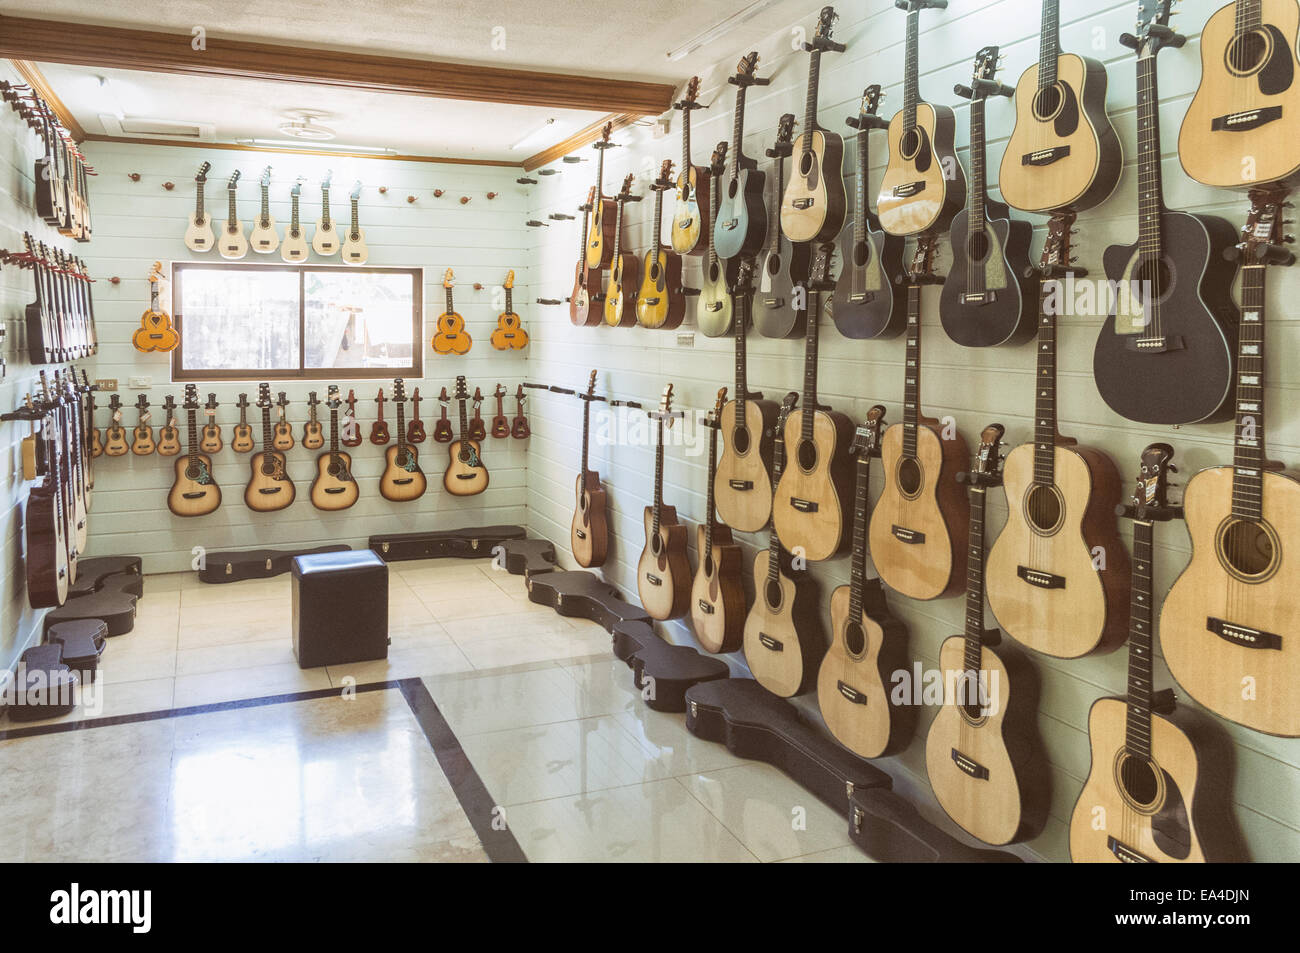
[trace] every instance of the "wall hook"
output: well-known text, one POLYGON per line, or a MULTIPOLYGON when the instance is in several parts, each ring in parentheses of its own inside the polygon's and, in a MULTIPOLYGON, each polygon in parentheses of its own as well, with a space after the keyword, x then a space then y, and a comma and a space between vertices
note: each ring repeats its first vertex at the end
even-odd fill
POLYGON ((116 285, 120 284, 121 279, 117 276, 113 276, 108 280, 112 285, 116 285))
POLYGON ((141 178, 141 173, 133 172, 128 174, 128 178, 133 182, 139 182, 141 178))
POLYGON ((439 198, 443 196, 445 190, 439 189, 435 189, 433 192, 434 197, 439 198))
POLYGON ((489 200, 493 200, 497 197, 498 193, 496 192, 487 192, 485 197, 489 200))
POLYGON ((414 203, 416 200, 416 196, 412 194, 407 196, 407 203, 414 203))
POLYGON ((378 189, 379 194, 386 194, 388 190, 388 186, 379 186, 378 189))
POLYGON ((163 183, 162 186, 165 190, 170 191, 174 190, 175 186, 175 183, 169 181, 163 183))

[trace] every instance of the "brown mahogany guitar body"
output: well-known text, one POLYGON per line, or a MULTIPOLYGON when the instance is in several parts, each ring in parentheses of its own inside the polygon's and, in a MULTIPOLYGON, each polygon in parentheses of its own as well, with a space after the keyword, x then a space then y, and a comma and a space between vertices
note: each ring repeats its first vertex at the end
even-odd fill
POLYGON ((575 560, 586 569, 603 565, 607 557, 608 544, 607 495, 595 470, 589 470, 584 474, 579 474, 575 482, 575 508, 571 523, 571 547, 575 560))
POLYGON ((683 615, 688 611, 691 588, 691 571, 686 551, 687 528, 678 522, 675 507, 664 504, 661 508, 660 524, 658 534, 653 534, 654 507, 646 507, 643 518, 646 542, 638 563, 638 591, 643 607, 652 618, 662 621, 683 615))

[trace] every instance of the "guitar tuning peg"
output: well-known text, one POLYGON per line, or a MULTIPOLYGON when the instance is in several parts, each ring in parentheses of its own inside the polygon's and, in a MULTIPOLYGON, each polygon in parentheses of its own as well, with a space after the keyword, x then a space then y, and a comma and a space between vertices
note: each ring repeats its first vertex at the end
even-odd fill
POLYGON ((485 197, 489 200, 493 200, 497 197, 499 193, 495 192, 488 192, 485 197))

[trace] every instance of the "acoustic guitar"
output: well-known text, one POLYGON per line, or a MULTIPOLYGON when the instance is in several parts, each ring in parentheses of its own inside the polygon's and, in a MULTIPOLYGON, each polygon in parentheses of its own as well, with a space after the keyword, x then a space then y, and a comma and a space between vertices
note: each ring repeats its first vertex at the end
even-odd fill
POLYGON ((355 395, 354 390, 350 389, 346 401, 348 409, 344 416, 342 427, 341 442, 343 446, 354 447, 361 445, 363 441, 361 429, 356 417, 355 408, 355 395))
POLYGON ((276 402, 277 418, 274 428, 273 445, 274 449, 284 452, 292 449, 295 444, 292 427, 287 417, 287 407, 290 403, 285 392, 279 392, 276 402))
POLYGON ((188 517, 201 516, 215 511, 221 504, 221 490, 213 478, 211 458, 200 451, 197 418, 199 407, 197 388, 195 384, 186 384, 183 408, 186 412, 188 451, 185 456, 178 458, 175 464, 173 484, 169 492, 167 503, 169 509, 175 516, 188 517))
POLYGON ((713 226, 714 253, 723 260, 754 255, 760 249, 767 230, 767 214, 764 202, 766 174, 758 168, 757 161, 743 154, 743 124, 747 89, 754 85, 767 85, 771 79, 760 79, 755 74, 759 53, 752 51, 739 61, 736 74, 727 81, 737 87, 733 125, 731 176, 725 185, 718 185, 722 195, 713 226))
POLYGON ((302 187, 302 180, 298 180, 291 189, 291 220, 280 246, 282 260, 289 262, 303 261, 308 258, 310 247, 307 240, 305 229, 300 222, 300 202, 302 187))
POLYGON ((714 409, 704 420, 709 432, 709 452, 705 520, 697 527, 696 546, 699 559, 690 594, 690 613, 695 634, 702 647, 713 653, 731 652, 741 647, 745 623, 746 603, 743 579, 743 553, 733 539, 731 529, 715 520, 714 496, 717 450, 717 437, 723 408, 726 403, 727 390, 724 386, 718 392, 714 409))
MULTIPOLYGON (((696 312, 696 323, 699 330, 708 337, 718 337, 728 332, 732 328, 733 304, 730 285, 735 273, 732 262, 724 262, 718 257, 714 243, 714 231, 711 227, 708 231, 706 260, 704 264, 701 291, 697 297, 696 312)), ((716 221, 720 190, 717 186, 724 169, 728 144, 720 140, 711 156, 710 177, 713 183, 711 221, 716 221)))
POLYGON ((1059 283, 1068 275, 1073 214, 1059 211, 1052 216, 1040 263, 1034 442, 1020 445, 1007 456, 1004 472, 1009 519, 988 554, 987 591, 990 608, 1006 633, 1031 649, 1062 658, 1075 658, 1097 650, 1110 651, 1123 641, 1128 567, 1113 511, 1121 491, 1115 464, 1100 450, 1080 446, 1057 433, 1056 342, 1059 283), (1104 563, 1094 563, 1097 552, 1105 553, 1104 563))
POLYGON ((520 350, 528 344, 528 335, 522 328, 522 318, 513 310, 512 295, 514 280, 514 271, 509 269, 503 286, 505 297, 505 310, 497 317, 497 329, 489 336, 492 347, 498 350, 520 350))
POLYGON ((870 551, 878 573, 888 586, 914 599, 929 600, 954 592, 961 584, 965 568, 966 533, 969 511, 968 500, 955 481, 955 474, 966 467, 969 456, 964 438, 957 431, 944 432, 936 419, 924 416, 921 410, 921 307, 923 286, 935 283, 934 258, 937 239, 933 232, 918 238, 906 292, 907 301, 904 406, 903 422, 889 427, 881 444, 885 484, 873 514, 869 531, 870 551))
POLYGON ((235 170, 229 179, 227 184, 228 198, 228 217, 223 227, 219 244, 220 257, 230 260, 242 259, 248 253, 248 241, 244 234, 242 225, 238 218, 236 201, 237 184, 242 172, 235 170))
POLYGON ((109 405, 110 413, 110 423, 105 429, 103 445, 103 455, 111 457, 125 455, 129 450, 129 444, 127 440, 125 428, 121 425, 122 411, 119 395, 115 393, 110 397, 109 405))
POLYGON ((214 246, 215 238, 210 218, 206 211, 204 197, 207 173, 211 168, 211 163, 206 161, 201 164, 195 177, 196 189, 196 204, 194 213, 189 216, 183 240, 187 248, 196 252, 207 252, 214 246))
POLYGON ((675 507, 663 503, 664 428, 682 413, 672 411, 672 384, 668 383, 663 390, 658 409, 648 413, 656 425, 656 448, 653 505, 645 508, 643 515, 645 543, 638 561, 637 582, 639 596, 643 607, 651 617, 660 621, 682 616, 688 611, 691 591, 691 572, 686 550, 687 527, 678 521, 675 507))
POLYGON ((496 400, 496 412, 492 419, 490 434, 495 438, 507 438, 510 434, 510 423, 505 413, 503 402, 507 392, 504 386, 498 383, 493 396, 496 400))
POLYGON ((762 393, 748 391, 746 339, 749 309, 752 296, 753 259, 747 257, 741 261, 735 297, 739 304, 739 317, 734 323, 735 353, 735 373, 733 399, 722 411, 720 429, 724 436, 724 448, 713 485, 718 511, 724 523, 741 532, 755 532, 767 525, 772 515, 772 482, 768 473, 777 408, 774 402, 762 399, 762 393))
POLYGON ((181 447, 179 430, 175 413, 176 405, 173 395, 167 394, 164 401, 164 424, 160 427, 156 452, 163 456, 174 456, 180 453, 181 447))
POLYGON ((146 395, 140 394, 137 400, 138 421, 133 430, 131 445, 131 451, 134 455, 141 456, 152 454, 156 448, 152 427, 149 423, 151 416, 149 409, 149 402, 146 395))
POLYGON ((642 259, 640 287, 636 296, 635 311, 637 323, 644 328, 672 330, 680 326, 685 315, 685 297, 682 287, 682 261, 679 255, 661 242, 660 229, 664 193, 673 187, 672 160, 663 160, 658 178, 650 187, 655 193, 655 205, 652 219, 654 240, 642 259))
POLYGON ((427 439, 427 435, 424 423, 420 416, 420 405, 422 400, 418 386, 413 391, 411 399, 412 407, 412 418, 408 425, 406 438, 409 443, 417 444, 423 442, 427 439))
MULTIPOLYGON (((67 599, 70 584, 75 580, 75 546, 69 521, 68 480, 59 439, 61 429, 55 421, 54 425, 40 428, 45 453, 37 455, 44 465, 41 483, 29 489, 24 516, 26 586, 29 604, 34 608, 61 606, 67 599)), ((119 399, 115 393, 111 401, 119 399)))
POLYGON ((681 170, 676 181, 677 192, 671 230, 671 248, 680 256, 705 254, 707 246, 700 240, 710 231, 710 169, 692 165, 690 133, 691 112, 701 107, 697 100, 701 78, 694 76, 688 83, 683 99, 674 104, 674 109, 682 110, 682 153, 681 170))
POLYGON ((593 401, 601 399, 595 396, 597 371, 592 369, 585 392, 579 390, 578 397, 583 401, 583 420, 581 468, 575 484, 575 508, 571 523, 571 550, 577 563, 585 568, 599 567, 604 564, 608 551, 607 497, 598 472, 589 466, 590 416, 593 401))
MULTIPOLYGON (((743 645, 746 662, 755 678, 764 688, 780 697, 792 697, 804 690, 809 680, 814 647, 819 646, 818 631, 820 619, 814 586, 806 580, 806 574, 794 572, 791 556, 781 542, 776 529, 771 527, 768 548, 756 554, 753 569, 755 598, 746 618, 743 636, 743 645)), ((773 480, 779 480, 785 464, 784 425, 799 400, 797 392, 789 392, 783 402, 775 430, 773 480)))
POLYGON ((206 453, 217 453, 222 449, 223 443, 220 426, 216 420, 216 413, 219 405, 217 401, 215 393, 209 393, 203 411, 207 421, 202 428, 200 440, 200 449, 206 453))
POLYGON ((407 443, 404 410, 405 402, 404 379, 396 378, 393 385, 392 399, 396 407, 396 445, 385 450, 385 467, 379 481, 380 495, 391 502, 407 502, 417 499, 424 494, 428 482, 419 465, 417 449, 407 443))
POLYGON ((834 240, 843 227, 846 205, 846 195, 842 172, 843 143, 842 136, 817 126, 817 106, 822 52, 843 52, 847 47, 832 40, 833 24, 838 16, 830 5, 820 11, 813 41, 801 46, 810 56, 803 129, 794 144, 794 154, 799 156, 781 202, 781 229, 794 242, 829 242, 834 240))
POLYGON ((318 418, 318 407, 320 403, 316 391, 310 391, 308 397, 308 418, 303 424, 302 445, 305 449, 316 450, 323 446, 324 442, 323 428, 318 418))
POLYGON ((455 311, 453 299, 454 273, 451 268, 447 268, 442 282, 445 292, 446 309, 436 320, 436 332, 432 340, 432 346, 435 353, 465 355, 472 346, 472 338, 466 329, 464 318, 455 311))
POLYGON ((517 388, 515 396, 517 411, 511 423, 511 438, 516 439, 527 439, 531 433, 529 424, 524 409, 526 397, 521 383, 517 388))
POLYGON ((970 510, 964 633, 944 640, 939 650, 939 670, 944 672, 944 701, 930 726, 926 742, 926 767, 933 792, 948 816, 969 833, 990 844, 1002 845, 1027 837, 1036 830, 1038 811, 1025 812, 1032 791, 1037 806, 1046 787, 1031 774, 1029 760, 1034 751, 1033 722, 1036 706, 1029 692, 1036 686, 1019 655, 1000 646, 1000 632, 984 627, 985 506, 988 488, 1000 485, 1000 448, 1004 427, 993 423, 983 431, 974 469, 957 475, 969 486, 970 510))
POLYGON ((351 471, 352 460, 349 454, 340 450, 339 429, 339 409, 342 404, 337 385, 330 385, 327 394, 326 405, 330 413, 330 449, 317 456, 317 473, 310 490, 310 500, 316 508, 325 511, 336 511, 346 509, 354 505, 359 497, 359 486, 351 471))
POLYGON ((607 326, 614 327, 627 327, 636 325, 636 313, 629 301, 632 290, 637 285, 637 259, 633 253, 623 251, 621 240, 624 211, 627 203, 640 201, 642 197, 632 195, 630 190, 635 176, 628 174, 623 182, 621 190, 615 198, 616 210, 614 218, 613 241, 610 263, 604 286, 604 319, 607 326))
POLYGON ((597 192, 594 185, 589 193, 587 202, 579 208, 582 220, 579 253, 575 264, 574 283, 569 297, 571 322, 576 326, 590 327, 599 325, 603 320, 603 298, 600 292, 602 284, 599 270, 588 267, 586 260, 589 214, 594 205, 597 192), (593 296, 593 289, 598 293, 593 296))
POLYGON ((1154 523, 1178 517, 1179 509, 1167 501, 1167 477, 1173 452, 1169 445, 1157 443, 1145 448, 1132 504, 1119 508, 1134 519, 1133 603, 1130 616, 1127 693, 1123 698, 1107 697, 1093 702, 1088 719, 1091 762, 1089 773, 1072 813, 1069 826, 1069 852, 1073 862, 1168 863, 1198 863, 1231 859, 1216 853, 1216 831, 1231 827, 1225 818, 1231 808, 1221 796, 1227 787, 1212 775, 1226 770, 1227 764, 1202 764, 1192 737, 1175 719, 1172 691, 1154 691, 1153 665, 1154 523))
POLYGON ((768 217, 768 230, 754 303, 754 322, 756 330, 764 337, 777 338, 800 336, 805 332, 806 308, 796 307, 795 287, 806 284, 810 250, 807 244, 792 245, 781 229, 779 208, 785 180, 785 161, 793 152, 794 114, 786 113, 779 118, 776 143, 765 152, 773 160, 774 174, 769 184, 772 212, 768 217))
POLYGON ((368 250, 365 240, 365 234, 359 223, 359 202, 361 191, 361 182, 357 180, 350 195, 351 217, 350 225, 345 233, 340 249, 341 258, 345 263, 353 265, 362 265, 368 260, 368 250))
POLYGON ((940 317, 945 331, 953 341, 968 348, 1024 343, 1034 332, 1036 312, 1029 249, 1032 227, 1028 222, 1011 219, 1007 206, 988 197, 985 167, 985 104, 988 96, 1010 96, 1013 91, 996 80, 1000 48, 990 45, 977 52, 971 86, 958 85, 954 92, 969 100, 971 188, 969 205, 954 218, 949 235, 954 258, 940 294, 940 317))
POLYGON ((612 262, 615 237, 615 221, 616 209, 614 200, 603 195, 603 171, 605 151, 616 146, 611 141, 612 123, 606 123, 602 130, 600 138, 592 145, 598 152, 597 175, 594 198, 588 203, 592 206, 587 214, 585 263, 588 269, 597 273, 607 269, 612 262))
POLYGON ((248 238, 253 251, 262 254, 272 254, 279 246, 279 237, 274 217, 270 214, 269 199, 269 188, 271 180, 271 166, 266 166, 259 183, 261 194, 261 209, 248 238))
POLYGON ((1252 206, 1239 248, 1242 264, 1241 298, 1243 311, 1238 347, 1238 372, 1233 464, 1201 470, 1188 483, 1184 499, 1192 558, 1167 595, 1161 614, 1161 646, 1172 675, 1187 693, 1220 716, 1258 731, 1286 737, 1300 737, 1300 702, 1295 691, 1300 679, 1300 562, 1288 552, 1285 541, 1300 539, 1300 477, 1268 459, 1265 447, 1265 286, 1268 267, 1293 264, 1283 227, 1284 189, 1274 188, 1251 192, 1252 206))
POLYGON ((888 129, 888 162, 877 198, 878 217, 885 232, 896 236, 909 236, 947 228, 956 212, 964 206, 966 195, 965 176, 954 150, 955 119, 950 108, 920 100, 918 78, 919 12, 924 9, 946 9, 947 0, 906 0, 906 35, 903 108, 891 119, 888 129))
POLYGON ((916 712, 911 705, 895 705, 889 695, 890 674, 905 666, 906 629, 890 614, 880 580, 866 578, 866 539, 869 505, 870 461, 879 451, 885 408, 879 404, 870 409, 863 424, 856 429, 849 452, 856 460, 856 488, 850 585, 838 587, 831 595, 832 642, 820 666, 817 685, 818 704, 828 727, 836 740, 862 758, 875 758, 894 751, 910 733, 916 712))
POLYGON ((1297 42, 1300 31, 1300 4, 1295 0, 1234 0, 1214 12, 1200 32, 1202 76, 1183 119, 1177 148, 1184 171, 1195 180, 1214 187, 1243 189, 1273 182, 1293 186, 1300 181, 1300 130, 1295 121, 1300 111, 1300 82, 1297 78, 1297 42))
POLYGON ((1059 37, 1059 0, 1042 0, 1039 59, 1022 74, 1014 90, 1015 124, 1003 155, 999 175, 999 189, 1005 202, 1022 211, 1043 212, 1069 208, 1079 213, 1097 206, 1114 192, 1123 166, 1122 148, 1106 111, 1107 73, 1099 60, 1061 52, 1059 37))
POLYGON ((1179 424, 1225 420, 1231 416, 1238 314, 1230 296, 1237 265, 1223 256, 1236 240, 1233 226, 1221 217, 1167 210, 1162 198, 1156 54, 1166 45, 1180 45, 1183 39, 1168 28, 1171 0, 1140 0, 1136 34, 1122 39, 1138 52, 1138 123, 1143 132, 1138 143, 1138 242, 1108 247, 1102 260, 1111 289, 1108 315, 1095 345, 1093 369, 1098 390, 1110 409, 1130 420, 1156 424, 1179 424))
POLYGON ((284 454, 274 449, 270 391, 269 383, 261 383, 259 387, 259 397, 257 403, 262 415, 263 449, 249 458, 250 477, 245 490, 244 498, 247 508, 257 512, 270 512, 284 509, 294 502, 296 492, 294 484, 287 472, 287 462, 284 454))
POLYGON ((156 260, 148 277, 150 285, 150 305, 142 315, 139 328, 133 333, 132 343, 136 350, 147 353, 152 352, 170 352, 178 346, 180 339, 172 324, 170 316, 160 305, 160 285, 162 281, 161 262, 156 260))
POLYGON ((441 390, 439 398, 440 410, 439 420, 435 424, 433 438, 436 442, 449 443, 455 438, 448 416, 448 410, 450 399, 445 385, 441 390))
POLYGON ((101 456, 104 452, 104 444, 102 432, 94 423, 94 414, 98 407, 95 401, 93 391, 88 391, 88 426, 91 442, 90 450, 92 458, 101 456))
POLYGON ((238 398, 237 405, 240 415, 239 423, 234 426, 231 437, 230 446, 235 452, 244 453, 253 450, 255 446, 251 427, 247 421, 247 409, 249 405, 247 394, 241 393, 238 398))
POLYGON ((843 503, 850 477, 847 449, 855 430, 847 415, 821 407, 817 395, 817 372, 821 295, 830 289, 829 266, 832 245, 821 245, 814 252, 808 288, 808 315, 805 343, 804 386, 800 409, 792 414, 786 424, 784 438, 790 458, 777 485, 773 500, 774 524, 785 545, 812 561, 827 559, 839 552, 848 542, 849 514, 843 503))
POLYGON ((489 486, 489 473, 481 458, 481 443, 470 436, 466 407, 468 396, 465 376, 457 376, 454 398, 459 402, 460 437, 448 446, 448 464, 444 473, 444 489, 456 496, 469 496, 481 493, 489 486))
POLYGON ((339 251, 339 238, 337 229, 331 218, 329 193, 333 174, 327 173, 321 184, 322 202, 322 213, 321 218, 317 220, 312 240, 312 248, 319 255, 323 257, 331 257, 339 251))

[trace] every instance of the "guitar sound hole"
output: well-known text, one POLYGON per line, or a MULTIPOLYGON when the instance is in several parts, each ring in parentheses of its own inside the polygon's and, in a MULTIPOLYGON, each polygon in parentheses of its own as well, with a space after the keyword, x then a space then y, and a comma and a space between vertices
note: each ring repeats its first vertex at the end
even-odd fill
POLYGON ((797 449, 796 454, 797 460, 802 470, 806 472, 810 472, 816 467, 818 459, 818 454, 816 444, 811 440, 801 440, 797 449))
POLYGON ((846 647, 849 653, 854 656, 861 656, 865 650, 867 642, 865 631, 859 622, 851 622, 845 627, 844 638, 846 647))
POLYGON ((871 245, 867 242, 860 242, 854 244, 853 251, 853 262, 855 266, 860 268, 865 266, 871 258, 871 245))
POLYGON ((1221 530, 1219 547, 1223 557, 1237 574, 1244 577, 1257 577, 1266 574, 1273 564, 1275 551, 1271 537, 1261 525, 1251 521, 1234 520, 1221 530))
POLYGON ((899 147, 902 157, 909 160, 916 156, 920 148, 922 142, 920 133, 918 129, 914 127, 906 132, 901 138, 899 147))
POLYGON ((1062 514, 1061 501, 1054 487, 1044 484, 1034 486, 1026 497, 1025 507, 1027 516, 1034 528, 1043 533, 1054 530, 1060 522, 1062 514))
POLYGON ((1063 99, 1059 86, 1053 85, 1038 90, 1033 102, 1033 111, 1036 118, 1042 121, 1049 120, 1058 112, 1062 105, 1063 99))
POLYGON ((983 262, 987 257, 990 251, 990 243, 987 234, 983 232, 970 234, 967 243, 967 252, 969 260, 973 262, 983 262))
POLYGON ((903 458, 899 464, 897 474, 900 491, 906 496, 911 496, 917 493, 921 487, 922 477, 921 469, 918 462, 913 458, 903 458))
POLYGON ((1251 31, 1239 35, 1230 42, 1226 51, 1225 60, 1229 72, 1239 75, 1246 75, 1254 72, 1262 66, 1265 60, 1269 45, 1265 36, 1260 31, 1251 31))
POLYGON ((1125 755, 1120 765, 1120 782, 1128 797, 1136 804, 1143 807, 1153 804, 1157 797, 1159 789, 1158 780, 1154 766, 1148 761, 1139 759, 1131 755, 1125 755))
POLYGON ((733 430, 732 439, 732 449, 738 455, 743 455, 747 453, 750 445, 750 438, 747 429, 739 429, 733 430))
POLYGON ((779 582, 773 581, 769 581, 765 587, 765 599, 770 609, 775 610, 779 609, 782 602, 782 590, 779 582))
POLYGON ((658 556, 661 552, 663 548, 663 543, 662 538, 659 534, 655 534, 651 539, 650 546, 652 553, 658 556))
POLYGON ((799 167, 800 174, 806 178, 812 173, 815 165, 815 155, 810 151, 801 155, 799 167))
POLYGON ((1153 301, 1160 301, 1171 286, 1171 272, 1167 260, 1161 259, 1148 259, 1140 262, 1133 272, 1133 279, 1140 283, 1137 290, 1142 302, 1153 301))
POLYGON ((188 466, 185 472, 187 478, 191 480, 196 480, 200 474, 200 470, 198 466, 188 466))
POLYGON ((275 472, 274 464, 270 462, 264 462, 261 467, 261 472, 267 476, 272 476, 275 472))

